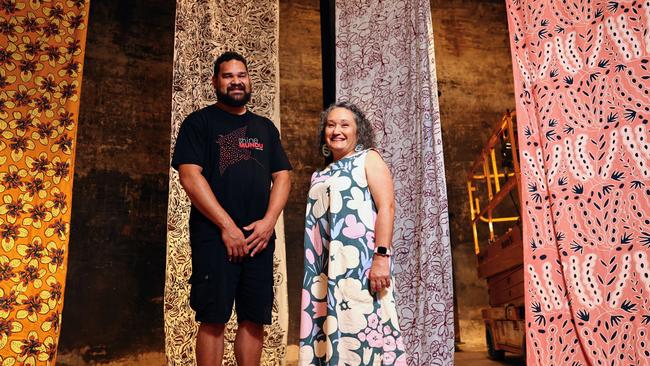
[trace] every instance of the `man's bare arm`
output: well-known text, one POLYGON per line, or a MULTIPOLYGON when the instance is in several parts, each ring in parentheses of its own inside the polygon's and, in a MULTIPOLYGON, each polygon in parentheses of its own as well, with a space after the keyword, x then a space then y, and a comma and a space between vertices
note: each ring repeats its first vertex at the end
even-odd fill
POLYGON ((223 240, 227 250, 229 259, 239 262, 249 252, 242 232, 236 225, 232 219, 220 204, 211 189, 205 177, 201 173, 203 168, 198 165, 192 164, 181 164, 178 170, 181 184, 194 206, 206 217, 220 228, 223 240))

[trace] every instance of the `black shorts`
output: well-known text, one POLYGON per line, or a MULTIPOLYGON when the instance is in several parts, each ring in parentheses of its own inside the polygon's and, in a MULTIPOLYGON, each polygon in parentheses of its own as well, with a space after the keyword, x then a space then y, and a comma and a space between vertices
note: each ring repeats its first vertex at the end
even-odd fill
POLYGON ((271 324, 272 310, 274 294, 273 289, 273 266, 274 238, 272 237, 268 245, 262 252, 256 253, 254 257, 246 256, 242 262, 238 263, 229 262, 227 258, 227 252, 223 243, 216 241, 192 243, 192 258, 193 272, 191 278, 190 306, 196 313, 195 320, 199 322, 224 324, 228 322, 231 315, 234 301, 238 322, 249 321, 259 324, 271 324))

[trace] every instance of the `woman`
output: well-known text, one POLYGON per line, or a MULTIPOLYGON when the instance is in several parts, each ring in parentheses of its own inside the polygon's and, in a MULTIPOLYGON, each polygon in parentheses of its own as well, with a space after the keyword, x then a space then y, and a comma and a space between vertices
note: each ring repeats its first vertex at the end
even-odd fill
POLYGON ((392 179, 386 164, 375 150, 370 123, 359 109, 351 103, 341 102, 332 105, 321 114, 321 132, 322 152, 329 164, 326 168, 313 174, 307 204, 305 242, 305 271, 302 294, 300 365, 405 365, 406 357, 396 312, 392 289, 391 262, 391 247, 394 211, 394 196, 392 179))

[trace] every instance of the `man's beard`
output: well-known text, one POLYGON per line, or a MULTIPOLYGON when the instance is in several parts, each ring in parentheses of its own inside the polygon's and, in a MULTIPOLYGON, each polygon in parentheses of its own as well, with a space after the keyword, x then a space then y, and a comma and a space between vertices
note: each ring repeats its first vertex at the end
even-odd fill
POLYGON ((227 89, 226 93, 222 93, 219 89, 216 89, 217 100, 222 103, 228 105, 232 107, 242 107, 246 105, 250 101, 252 93, 245 90, 245 86, 240 87, 232 87, 227 89), (233 90, 242 90, 244 94, 241 98, 235 99, 227 93, 233 90))

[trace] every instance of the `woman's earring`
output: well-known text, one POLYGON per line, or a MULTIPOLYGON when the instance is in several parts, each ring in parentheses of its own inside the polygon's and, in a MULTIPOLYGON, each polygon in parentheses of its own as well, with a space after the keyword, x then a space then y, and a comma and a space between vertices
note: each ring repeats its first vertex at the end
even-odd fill
POLYGON ((328 157, 331 155, 331 151, 330 150, 326 144, 323 144, 321 150, 323 156, 328 157))
POLYGON ((355 152, 359 152, 363 150, 364 148, 365 147, 361 144, 357 144, 355 147, 355 152))

